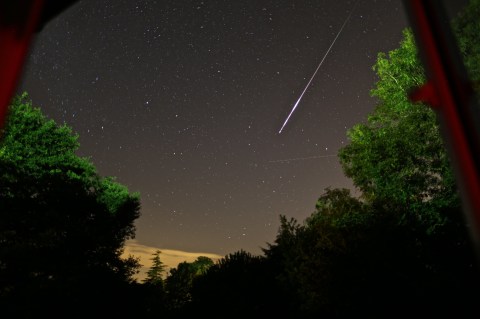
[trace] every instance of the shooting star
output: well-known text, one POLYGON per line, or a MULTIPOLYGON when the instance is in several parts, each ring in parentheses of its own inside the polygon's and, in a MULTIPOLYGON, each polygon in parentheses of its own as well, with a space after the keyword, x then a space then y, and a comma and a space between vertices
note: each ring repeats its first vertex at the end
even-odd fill
POLYGON ((350 19, 351 16, 354 11, 359 0, 357 0, 352 10, 344 22, 339 31, 332 42, 316 69, 300 96, 294 105, 291 111, 280 129, 278 133, 280 134, 289 120, 291 116, 297 107, 301 100, 311 83, 313 79, 322 65, 333 46, 346 25, 350 19))
POLYGON ((326 158, 333 157, 337 157, 337 155, 335 154, 332 154, 328 155, 322 155, 305 157, 297 158, 284 159, 276 160, 272 160, 267 163, 284 163, 294 161, 306 160, 311 159, 326 158))

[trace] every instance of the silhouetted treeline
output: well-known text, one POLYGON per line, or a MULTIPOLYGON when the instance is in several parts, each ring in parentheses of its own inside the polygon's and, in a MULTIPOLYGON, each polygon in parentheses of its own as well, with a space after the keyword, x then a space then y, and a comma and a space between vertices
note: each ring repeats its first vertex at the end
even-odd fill
MULTIPOLYGON (((151 317, 185 318, 205 313, 214 318, 309 318, 349 318, 353 317, 382 318, 424 317, 431 318, 478 318, 477 302, 480 295, 478 289, 480 284, 478 267, 465 227, 452 224, 444 225, 441 233, 429 235, 419 223, 405 223, 399 219, 398 212, 384 210, 382 206, 367 204, 351 197, 347 189, 328 189, 318 202, 316 211, 302 224, 282 216, 280 228, 276 240, 265 249, 263 256, 254 256, 244 250, 229 254, 199 275, 190 270, 182 290, 169 291, 168 285, 158 287, 156 304, 164 307, 161 311, 149 313, 151 317)), ((166 281, 176 274, 178 270, 174 269, 166 276, 166 281)), ((450 212, 462 219, 460 211, 450 212)))
MULTIPOLYGON (((412 104, 407 97, 408 89, 425 82, 424 72, 418 59, 412 33, 407 29, 399 48, 387 54, 380 53, 374 67, 379 79, 371 93, 378 99, 378 104, 366 122, 355 126, 348 132, 349 144, 339 151, 339 157, 344 171, 362 194, 354 198, 347 189, 328 189, 320 196, 310 217, 301 222, 281 215, 277 237, 263 249, 263 255, 256 256, 242 250, 227 255, 216 263, 204 256, 191 263, 183 262, 166 273, 159 250, 152 256, 153 264, 142 284, 131 279, 138 270, 138 262, 135 258, 121 259, 125 241, 135 235, 134 220, 139 217, 139 197, 111 179, 100 177, 89 160, 75 156, 79 138, 68 128, 48 120, 33 106, 25 94, 12 100, 6 127, 1 131, 0 152, 0 303, 2 318, 185 318, 195 316, 215 318, 388 318, 420 317, 435 318, 479 318, 480 283, 478 260, 474 253, 451 167, 441 137, 435 113, 424 105, 412 104)), ((462 54, 474 82, 478 84, 480 53, 480 0, 474 0, 454 22, 462 54)))
MULTIPOLYGON (((480 314, 477 305, 480 298, 480 285, 478 261, 472 246, 467 222, 463 214, 456 184, 440 133, 436 115, 428 106, 411 103, 406 95, 410 89, 427 81, 418 58, 412 33, 407 28, 399 48, 386 54, 380 53, 373 68, 379 79, 371 93, 379 101, 365 123, 356 125, 348 132, 349 144, 339 151, 339 157, 345 174, 352 179, 361 194, 360 198, 354 198, 346 189, 328 189, 321 195, 311 216, 302 222, 281 215, 281 225, 275 240, 264 248, 262 256, 255 256, 243 251, 230 254, 193 280, 184 294, 184 305, 178 308, 171 308, 168 287, 164 291, 164 303, 171 312, 163 312, 172 317, 188 317, 202 314, 218 318, 275 318, 393 318, 416 317, 439 318, 477 318, 480 314)), ((480 13, 480 1, 474 0, 455 20, 453 24, 464 60, 474 83, 478 82, 480 74, 477 67, 480 60, 480 25, 477 20, 480 13)))
POLYGON ((67 126, 59 126, 51 120, 47 120, 38 109, 33 107, 27 94, 14 98, 9 109, 9 115, 5 128, 1 131, 0 152, 0 302, 1 314, 7 318, 30 318, 45 317, 76 318, 91 317, 102 311, 111 315, 124 313, 117 304, 128 303, 131 279, 138 266, 138 260, 121 258, 125 241, 135 235, 134 220, 139 217, 139 198, 137 194, 130 194, 127 189, 110 178, 100 178, 90 161, 75 154, 78 147, 77 137, 67 126))

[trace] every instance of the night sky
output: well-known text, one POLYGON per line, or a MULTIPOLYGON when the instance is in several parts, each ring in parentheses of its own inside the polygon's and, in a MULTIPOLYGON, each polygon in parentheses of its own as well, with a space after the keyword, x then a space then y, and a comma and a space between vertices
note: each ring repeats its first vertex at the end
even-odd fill
POLYGON ((256 254, 274 240, 278 230, 280 213, 302 221, 313 212, 317 198, 330 186, 351 188, 352 184, 343 174, 336 153, 347 143, 346 130, 363 121, 376 104, 369 94, 377 78, 372 68, 378 52, 387 52, 397 47, 407 22, 401 1, 360 0, 352 15, 282 133, 278 131, 356 2, 339 0, 197 1, 177 1, 85 0, 77 3, 49 23, 36 37, 26 65, 19 91, 27 91, 33 101, 47 116, 72 127, 81 137, 79 155, 90 157, 102 176, 116 176, 118 181, 141 195, 141 216, 137 221, 136 239, 140 244, 167 249, 210 252, 222 255, 242 249, 256 254))

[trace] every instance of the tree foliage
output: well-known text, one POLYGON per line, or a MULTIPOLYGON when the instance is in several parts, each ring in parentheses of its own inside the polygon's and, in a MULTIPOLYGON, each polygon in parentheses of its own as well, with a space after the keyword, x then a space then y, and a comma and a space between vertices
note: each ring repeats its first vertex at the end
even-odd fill
MULTIPOLYGON (((352 196, 347 189, 327 189, 319 198, 312 214, 301 223, 294 219, 280 216, 280 225, 276 239, 263 250, 265 256, 255 256, 242 250, 228 255, 200 271, 187 262, 170 271, 166 281, 167 302, 173 316, 185 317, 208 312, 213 317, 348 318, 355 317, 378 318, 403 318, 409 316, 474 318, 478 316, 474 305, 479 296, 476 288, 480 283, 478 264, 471 247, 453 175, 440 133, 435 113, 425 105, 412 104, 407 97, 410 89, 424 83, 425 76, 418 58, 412 33, 407 28, 399 48, 386 54, 380 53, 373 68, 379 79, 370 93, 377 99, 377 105, 366 121, 355 126, 348 133, 350 143, 339 152, 341 163, 346 175, 351 178, 362 194, 359 198, 352 196)), ((476 14, 480 1, 474 0, 468 10, 457 18, 455 26, 468 69, 477 76, 476 66, 479 60, 477 44, 473 43, 480 33, 480 28, 476 14)))
POLYGON ((152 261, 152 265, 148 271, 147 272, 147 276, 144 280, 144 283, 146 283, 150 285, 159 286, 163 286, 164 283, 163 276, 166 267, 160 258, 161 251, 160 250, 156 250, 151 259, 152 261))
MULTIPOLYGON (((291 317, 314 317, 320 313, 329 316, 336 316, 346 312, 354 307, 358 309, 360 298, 349 298, 349 296, 358 294, 365 283, 365 268, 360 264, 368 261, 371 271, 374 261, 370 256, 362 255, 362 249, 371 245, 376 231, 376 223, 367 205, 350 195, 349 189, 327 189, 317 202, 315 212, 300 225, 295 219, 288 220, 281 215, 281 225, 276 240, 265 251, 267 258, 277 265, 276 271, 276 278, 283 288, 291 317)), ((373 285, 371 276, 369 284, 373 285)), ((376 249, 380 248, 378 244, 376 249)))
POLYGON ((254 317, 258 318, 273 317, 281 317, 285 315, 284 309, 277 307, 282 302, 278 298, 278 289, 268 263, 265 257, 253 255, 243 250, 241 250, 225 256, 209 268, 205 274, 196 278, 193 283, 192 290, 192 302, 189 309, 191 314, 200 313, 215 309, 214 318, 237 318, 254 317))
MULTIPOLYGON (((134 236, 133 222, 139 215, 139 197, 111 178, 101 178, 89 160, 76 156, 77 138, 68 127, 47 120, 23 95, 14 100, 0 146, 0 297, 6 313, 15 308, 17 317, 37 315, 39 309, 54 309, 49 299, 53 298, 62 317, 74 317, 61 309, 79 309, 77 317, 87 317, 100 305, 113 308, 120 302, 132 302, 139 307, 137 316, 181 318, 207 313, 212 317, 348 318, 355 317, 383 318, 415 316, 461 318, 477 318, 479 313, 474 307, 478 299, 479 269, 468 236, 454 179, 441 137, 435 113, 424 105, 410 103, 407 96, 411 88, 425 82, 423 69, 419 62, 412 33, 407 28, 399 48, 386 54, 380 53, 373 68, 379 79, 370 93, 377 99, 377 105, 366 121, 348 131, 350 142, 339 154, 345 174, 352 179, 362 195, 357 199, 346 189, 327 189, 319 198, 311 215, 303 223, 280 215, 280 225, 276 239, 263 250, 265 256, 256 256, 242 250, 227 255, 215 263, 207 257, 200 257, 192 263, 182 262, 163 277, 165 269, 158 250, 152 257, 153 263, 143 284, 131 283, 130 278, 137 264, 134 259, 123 260, 119 257, 125 240, 134 236), (129 283, 127 299, 116 290, 125 291, 121 283, 129 283)), ((476 85, 479 77, 480 45, 479 0, 473 0, 454 21, 454 28, 467 67, 476 85)))
POLYGON ((169 307, 174 310, 178 310, 186 307, 192 301, 192 289, 194 280, 199 277, 204 275, 214 263, 210 258, 203 256, 199 256, 193 263, 183 262, 178 264, 176 268, 170 269, 170 272, 166 279, 166 289, 169 307))
MULTIPOLYGON (((351 178, 362 194, 361 199, 353 198, 346 189, 329 189, 320 197, 314 213, 301 225, 295 219, 288 220, 282 216, 280 229, 276 239, 265 251, 267 258, 275 262, 276 277, 287 296, 291 317, 348 317, 361 314, 367 317, 389 317, 393 308, 397 316, 406 316, 414 308, 418 313, 432 316, 469 317, 476 312, 471 305, 478 296, 473 287, 479 284, 478 268, 462 213, 454 178, 439 130, 436 114, 425 105, 411 103, 407 96, 412 88, 424 83, 425 76, 418 58, 412 33, 407 28, 399 48, 386 54, 380 53, 373 69, 378 74, 378 81, 371 93, 378 101, 376 108, 368 117, 366 122, 354 126, 348 133, 350 142, 339 154, 345 174, 351 178)), ((479 41, 473 42, 480 32, 479 22, 472 12, 478 12, 479 1, 474 1, 476 9, 458 17, 456 30, 467 30, 466 34, 458 33, 466 55, 467 67, 472 71, 480 57, 475 51, 479 41)))
POLYGON ((371 93, 379 101, 373 113, 369 115, 366 123, 354 126, 347 134, 351 142, 338 153, 345 173, 362 192, 364 197, 369 200, 383 201, 391 209, 399 211, 406 222, 412 219, 422 220, 431 231, 444 224, 447 217, 438 213, 444 208, 459 207, 460 203, 449 161, 439 130, 436 115, 432 110, 424 105, 410 103, 407 96, 410 89, 421 84, 425 81, 422 67, 418 59, 412 33, 407 29, 399 48, 387 54, 380 53, 374 68, 380 78, 371 93))
POLYGON ((464 62, 477 94, 480 93, 480 35, 478 31, 480 30, 480 21, 478 18, 480 15, 480 0, 470 0, 466 6, 454 20, 452 24, 454 29, 458 45, 464 62))
MULTIPOLYGON (((115 182, 114 178, 103 178, 98 175, 93 165, 88 159, 77 156, 78 138, 66 125, 60 126, 45 117, 38 108, 33 107, 25 93, 13 99, 0 144, 0 268, 0 297, 9 303, 22 298, 32 298, 37 307, 53 307, 50 302, 45 302, 42 297, 48 292, 62 300, 67 299, 71 302, 89 299, 95 304, 95 295, 103 289, 109 290, 111 286, 129 282, 139 265, 133 257, 126 260, 121 258, 125 241, 135 235, 134 220, 138 218, 140 205, 138 194, 130 194, 126 187, 115 182), (100 288, 88 295, 85 290, 93 282, 100 288)), ((22 310, 29 311, 28 306, 22 310)))

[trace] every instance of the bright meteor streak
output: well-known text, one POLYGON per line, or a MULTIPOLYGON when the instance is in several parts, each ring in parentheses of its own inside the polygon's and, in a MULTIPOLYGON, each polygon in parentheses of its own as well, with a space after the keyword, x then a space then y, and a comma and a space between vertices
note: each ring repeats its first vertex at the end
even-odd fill
POLYGON ((280 134, 287 123, 300 102, 303 96, 307 90, 318 71, 329 53, 339 36, 348 22, 358 2, 358 0, 357 1, 352 10, 344 22, 339 31, 332 42, 330 46, 323 57, 312 76, 298 99, 294 105, 291 111, 280 129, 278 133, 280 134))

